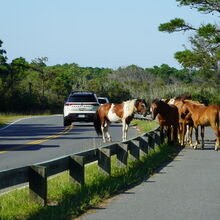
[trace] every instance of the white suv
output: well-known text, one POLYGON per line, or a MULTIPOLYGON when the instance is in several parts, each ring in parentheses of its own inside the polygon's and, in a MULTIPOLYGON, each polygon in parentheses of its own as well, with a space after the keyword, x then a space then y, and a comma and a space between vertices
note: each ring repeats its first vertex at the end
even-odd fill
POLYGON ((64 126, 68 126, 69 125, 73 122, 93 122, 95 113, 100 105, 97 98, 96 94, 91 92, 71 92, 67 100, 64 104, 64 118, 63 123, 64 121, 64 126))

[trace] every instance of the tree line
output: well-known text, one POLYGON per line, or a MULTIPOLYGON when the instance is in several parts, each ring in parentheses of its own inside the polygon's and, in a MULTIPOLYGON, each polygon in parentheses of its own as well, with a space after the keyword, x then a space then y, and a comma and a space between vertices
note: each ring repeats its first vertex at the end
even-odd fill
MULTIPOLYGON (((42 57, 35 58, 31 62, 27 62, 24 58, 20 57, 13 60, 9 63, 7 57, 7 53, 3 46, 3 42, 0 39, 0 112, 16 112, 31 113, 47 111, 54 113, 62 112, 63 104, 70 92, 76 90, 87 90, 95 92, 99 96, 104 96, 108 97, 110 101, 118 103, 125 100, 139 97, 144 98, 149 102, 154 98, 169 98, 177 96, 183 93, 191 93, 194 99, 201 101, 206 104, 220 104, 220 30, 218 24, 203 24, 199 27, 195 27, 180 18, 175 18, 170 21, 159 25, 158 29, 163 32, 170 33, 182 31, 192 31, 193 33, 189 39, 191 44, 191 48, 185 48, 185 50, 176 52, 174 56, 182 66, 182 69, 173 68, 166 64, 145 68, 132 65, 125 67, 120 67, 115 70, 109 68, 91 67, 81 67, 75 63, 50 66, 47 65, 48 57, 42 57)), ((211 13, 219 18, 220 7, 219 0, 176 0, 180 6, 188 6, 201 12, 206 14, 211 13)))

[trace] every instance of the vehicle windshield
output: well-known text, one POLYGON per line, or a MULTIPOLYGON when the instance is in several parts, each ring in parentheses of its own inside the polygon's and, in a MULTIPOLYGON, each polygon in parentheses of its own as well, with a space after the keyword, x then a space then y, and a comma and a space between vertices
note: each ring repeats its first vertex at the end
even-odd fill
POLYGON ((94 95, 74 95, 76 96, 71 96, 68 98, 68 102, 97 102, 97 101, 94 95))
POLYGON ((105 104, 107 102, 106 99, 98 99, 99 103, 101 104, 105 104))

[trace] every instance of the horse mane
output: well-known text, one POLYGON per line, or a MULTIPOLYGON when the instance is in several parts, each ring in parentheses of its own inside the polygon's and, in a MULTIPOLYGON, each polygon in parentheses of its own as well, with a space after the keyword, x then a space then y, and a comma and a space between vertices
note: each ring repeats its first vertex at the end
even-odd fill
POLYGON ((185 99, 184 101, 183 99, 183 103, 188 103, 197 105, 201 105, 204 106, 204 104, 199 102, 200 101, 197 101, 185 99))
POLYGON ((160 100, 156 98, 157 99, 152 100, 152 105, 153 103, 157 104, 161 101, 164 102, 164 101, 160 100))
POLYGON ((191 94, 185 93, 179 96, 175 97, 175 100, 187 100, 185 99, 189 100, 192 100, 192 98, 191 94))
POLYGON ((124 106, 124 113, 125 111, 128 115, 129 116, 133 114, 136 108, 135 105, 137 99, 131 99, 133 100, 128 100, 123 102, 124 106))
POLYGON ((168 106, 170 105, 166 102, 162 100, 158 99, 154 99, 153 101, 152 99, 152 105, 153 103, 158 105, 158 104, 166 106, 168 106))

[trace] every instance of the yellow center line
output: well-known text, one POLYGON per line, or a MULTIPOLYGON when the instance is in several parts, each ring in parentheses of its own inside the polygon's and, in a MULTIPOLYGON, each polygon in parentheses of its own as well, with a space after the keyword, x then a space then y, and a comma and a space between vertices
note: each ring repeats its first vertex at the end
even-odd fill
POLYGON ((31 145, 35 145, 43 143, 49 140, 54 139, 70 132, 73 128, 73 124, 71 124, 71 125, 67 127, 62 131, 54 135, 49 136, 38 140, 34 141, 28 143, 13 147, 10 147, 9 150, 0 151, 0 154, 5 153, 9 151, 19 149, 30 146, 31 145))

